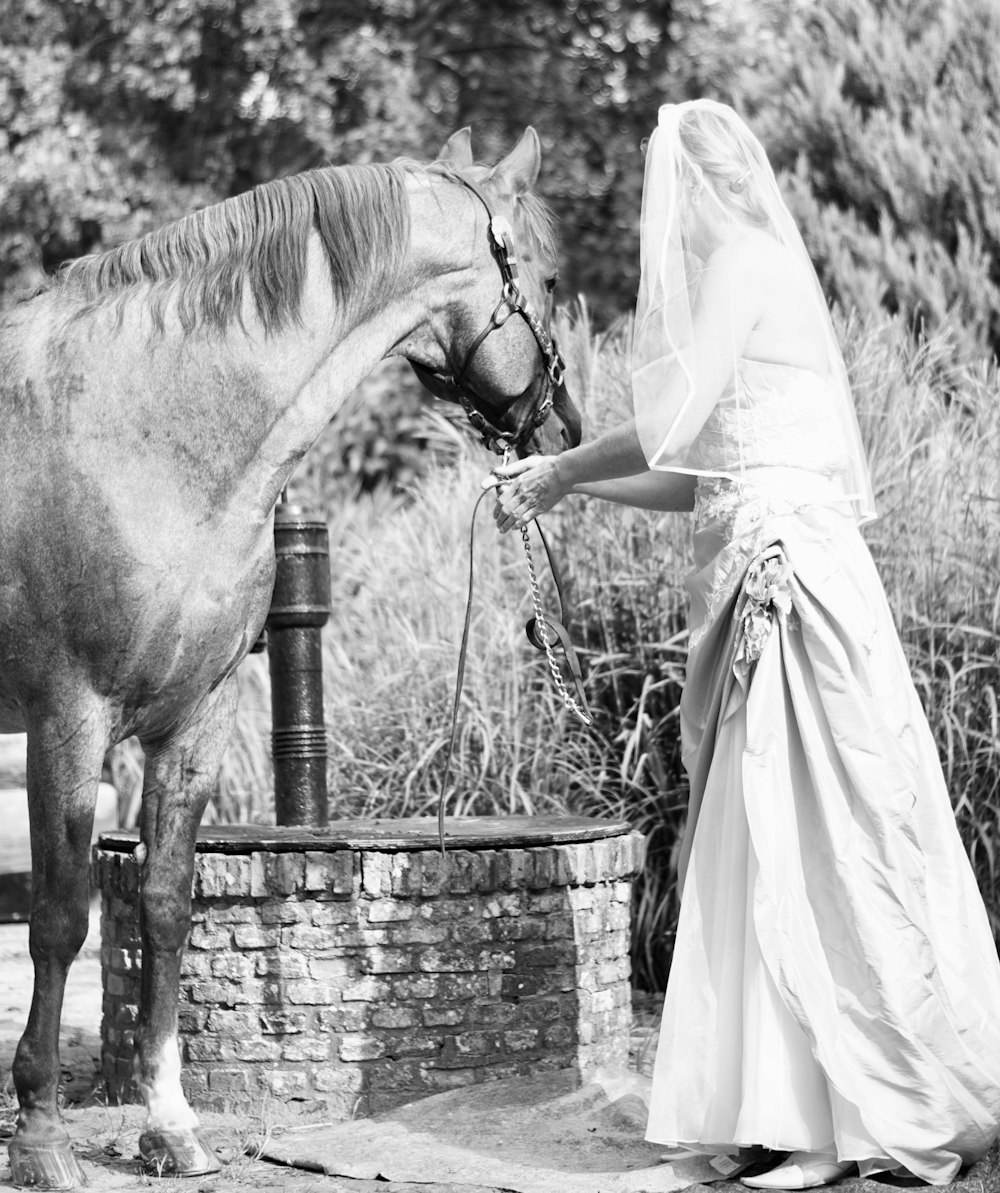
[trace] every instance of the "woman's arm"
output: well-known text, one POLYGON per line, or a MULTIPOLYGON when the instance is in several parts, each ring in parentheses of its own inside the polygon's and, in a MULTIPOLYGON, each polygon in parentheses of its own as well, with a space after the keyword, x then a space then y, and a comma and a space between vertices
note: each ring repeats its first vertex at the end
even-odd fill
MULTIPOLYGON (((731 379, 735 363, 760 315, 763 299, 755 268, 759 247, 749 240, 725 243, 712 254, 701 278, 693 314, 693 354, 690 365, 698 382, 696 392, 688 393, 688 374, 674 368, 667 380, 663 399, 664 411, 680 411, 662 433, 670 440, 670 452, 664 463, 679 456, 696 436, 731 379)), ((493 475, 513 482, 499 488, 495 520, 503 533, 547 511, 569 493, 605 481, 645 475, 649 466, 633 419, 628 419, 594 440, 555 456, 536 456, 517 461, 493 475)))
MULTIPOLYGON (((543 512, 567 494, 580 494, 623 505, 658 511, 689 511, 693 509, 696 475, 646 470, 639 474, 581 482, 567 486, 561 478, 558 466, 568 452, 558 457, 529 457, 531 469, 519 473, 520 494, 508 496, 509 485, 498 484, 495 473, 484 482, 484 486, 494 485, 498 488, 497 503, 494 514, 498 528, 503 533, 543 512)), ((606 467, 612 464, 605 458, 606 467)))
POLYGON ((694 494, 697 477, 693 475, 660 471, 648 471, 641 475, 575 485, 571 491, 610 502, 654 511, 691 511, 694 507, 694 494))
POLYGON ((555 456, 530 456, 495 470, 483 483, 483 487, 498 487, 497 504, 494 515, 498 527, 502 533, 547 511, 577 486, 645 473, 648 469, 633 420, 630 419, 613 427, 598 438, 555 456), (505 484, 497 485, 497 480, 516 479, 516 486, 505 484))
MULTIPOLYGON (((578 484, 636 475, 646 472, 648 467, 638 436, 634 419, 628 418, 594 439, 551 458, 555 463, 559 483, 566 493, 578 484)), ((529 468, 532 457, 520 463, 529 468)))

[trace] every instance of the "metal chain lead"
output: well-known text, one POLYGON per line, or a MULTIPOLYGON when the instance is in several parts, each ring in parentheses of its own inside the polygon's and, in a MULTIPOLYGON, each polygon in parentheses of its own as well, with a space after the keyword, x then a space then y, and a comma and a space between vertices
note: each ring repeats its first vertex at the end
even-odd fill
MULTIPOLYGON (((554 684, 566 708, 588 726, 593 724, 592 719, 569 693, 554 653, 542 607, 540 590, 534 566, 527 525, 522 524, 520 528, 526 559, 535 618, 535 624, 543 645, 554 684)), ((505 471, 511 454, 511 447, 505 443, 502 454, 501 470, 505 471)))
POLYGON ((558 665, 548 633, 548 628, 542 608, 540 591, 534 567, 527 525, 522 525, 520 529, 527 563, 532 599, 535 615, 535 626, 543 645, 554 684, 566 708, 588 726, 594 722, 569 693, 558 665))

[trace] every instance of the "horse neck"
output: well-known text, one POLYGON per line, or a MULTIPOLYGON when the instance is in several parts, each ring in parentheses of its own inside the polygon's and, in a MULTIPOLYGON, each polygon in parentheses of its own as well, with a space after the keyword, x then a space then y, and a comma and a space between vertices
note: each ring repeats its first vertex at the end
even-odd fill
POLYGON ((270 396, 272 415, 237 495, 237 502, 262 511, 270 510, 292 471, 350 395, 380 361, 390 355, 420 355, 419 347, 432 345, 435 315, 453 303, 457 279, 476 257, 477 228, 468 219, 468 197, 454 185, 414 180, 409 187, 411 240, 407 264, 382 302, 373 304, 370 295, 363 311, 338 309, 332 297, 329 268, 318 234, 310 236, 308 265, 298 321, 272 337, 252 336, 240 347, 246 358, 235 366, 253 370, 270 396))
POLYGON ((253 336, 238 347, 231 360, 236 371, 245 368, 256 376, 271 409, 267 427, 259 428, 253 458, 236 496, 236 504, 244 502, 263 513, 270 510, 293 470, 351 394, 404 335, 415 318, 412 280, 404 280, 400 293, 378 309, 361 315, 337 309, 331 295, 328 270, 318 238, 310 238, 310 259, 298 322, 269 337, 253 336))
POLYGON ((262 366, 273 377, 284 404, 262 447, 267 485, 255 502, 269 508, 291 472, 343 403, 379 362, 390 356, 404 356, 419 360, 438 347, 435 325, 440 314, 454 302, 461 278, 475 260, 481 229, 469 217, 469 196, 456 185, 416 174, 407 181, 410 210, 410 245, 405 264, 383 302, 373 304, 370 295, 363 313, 337 310, 333 301, 327 263, 318 236, 310 237, 309 266, 301 310, 302 327, 291 328, 263 348, 262 366), (289 360, 299 362, 293 372, 288 371, 289 360))

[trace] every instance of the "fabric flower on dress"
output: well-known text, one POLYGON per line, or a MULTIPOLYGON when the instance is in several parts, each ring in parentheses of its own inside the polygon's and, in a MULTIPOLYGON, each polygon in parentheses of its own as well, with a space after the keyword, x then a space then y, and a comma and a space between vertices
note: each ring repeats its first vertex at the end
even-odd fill
POLYGON ((770 635, 776 615, 787 618, 792 612, 791 581, 793 570, 780 545, 774 545, 753 560, 748 568, 743 585, 744 600, 739 615, 742 625, 736 652, 735 664, 744 675, 749 669, 750 665, 758 660, 770 635))

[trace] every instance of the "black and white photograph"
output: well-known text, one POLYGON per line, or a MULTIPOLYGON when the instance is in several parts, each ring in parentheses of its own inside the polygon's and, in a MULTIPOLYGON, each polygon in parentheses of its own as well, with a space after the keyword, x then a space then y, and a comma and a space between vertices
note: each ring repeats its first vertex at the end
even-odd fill
POLYGON ((201 1193, 691 1193, 792 1189, 1000 1191, 1000 2, 975 0, 0 0, 0 1188, 135 1193, 165 1182, 201 1193))

